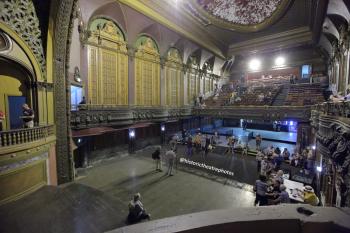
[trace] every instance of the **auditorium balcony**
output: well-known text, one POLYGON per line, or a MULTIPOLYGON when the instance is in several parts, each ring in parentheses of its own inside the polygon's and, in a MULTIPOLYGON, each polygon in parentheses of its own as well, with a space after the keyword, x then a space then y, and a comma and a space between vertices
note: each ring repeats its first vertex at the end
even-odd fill
POLYGON ((27 128, 8 130, 0 132, 0 184, 2 191, 0 194, 0 204, 1 204, 18 199, 48 184, 55 185, 57 184, 55 145, 56 138, 55 134, 54 125, 46 125, 44 126, 38 126, 31 128, 27 128))
POLYGON ((120 126, 134 124, 141 122, 157 122, 159 123, 168 121, 179 120, 191 116, 191 106, 177 107, 155 106, 146 107, 148 106, 128 106, 106 105, 101 105, 85 104, 74 107, 71 113, 71 129, 79 129, 96 127, 105 126, 120 126))

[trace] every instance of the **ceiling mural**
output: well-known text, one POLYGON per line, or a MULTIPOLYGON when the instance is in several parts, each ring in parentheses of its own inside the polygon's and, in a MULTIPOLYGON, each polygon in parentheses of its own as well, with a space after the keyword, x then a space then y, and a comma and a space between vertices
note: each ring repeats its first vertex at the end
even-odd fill
POLYGON ((192 8, 191 11, 194 17, 200 18, 202 22, 204 17, 207 21, 206 24, 213 24, 220 27, 232 30, 251 31, 257 31, 267 27, 275 22, 286 10, 289 4, 293 0, 191 0, 188 6, 192 8))

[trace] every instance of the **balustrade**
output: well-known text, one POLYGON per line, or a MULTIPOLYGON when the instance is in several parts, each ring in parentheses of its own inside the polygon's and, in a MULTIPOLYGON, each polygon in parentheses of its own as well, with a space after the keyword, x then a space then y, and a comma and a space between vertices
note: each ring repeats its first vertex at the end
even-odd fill
POLYGON ((7 131, 4 131, 0 132, 0 148, 3 147, 18 145, 26 143, 28 143, 40 140, 45 138, 54 134, 54 129, 53 125, 48 125, 50 126, 45 126, 30 128, 19 129, 7 131))
POLYGON ((341 101, 339 102, 326 102, 319 104, 314 105, 312 108, 312 110, 317 111, 326 115, 329 115, 342 117, 349 118, 350 116, 350 101, 341 101))

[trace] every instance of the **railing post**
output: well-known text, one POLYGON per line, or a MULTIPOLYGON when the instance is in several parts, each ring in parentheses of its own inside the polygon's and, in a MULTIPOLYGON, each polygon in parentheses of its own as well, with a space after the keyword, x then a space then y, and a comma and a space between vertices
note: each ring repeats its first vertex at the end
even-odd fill
POLYGON ((16 145, 17 143, 17 134, 15 133, 12 134, 13 141, 13 145, 16 145))

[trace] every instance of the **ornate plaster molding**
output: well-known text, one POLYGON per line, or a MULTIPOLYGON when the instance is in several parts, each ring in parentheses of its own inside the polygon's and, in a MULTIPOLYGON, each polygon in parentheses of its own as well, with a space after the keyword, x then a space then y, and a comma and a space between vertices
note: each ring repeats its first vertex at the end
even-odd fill
POLYGON ((5 0, 0 3, 0 21, 4 22, 7 25, 19 35, 31 49, 38 63, 39 63, 43 78, 46 80, 46 59, 45 59, 43 47, 41 39, 41 32, 39 26, 39 21, 36 15, 35 9, 32 0, 22 0, 18 1, 12 0, 5 0))

